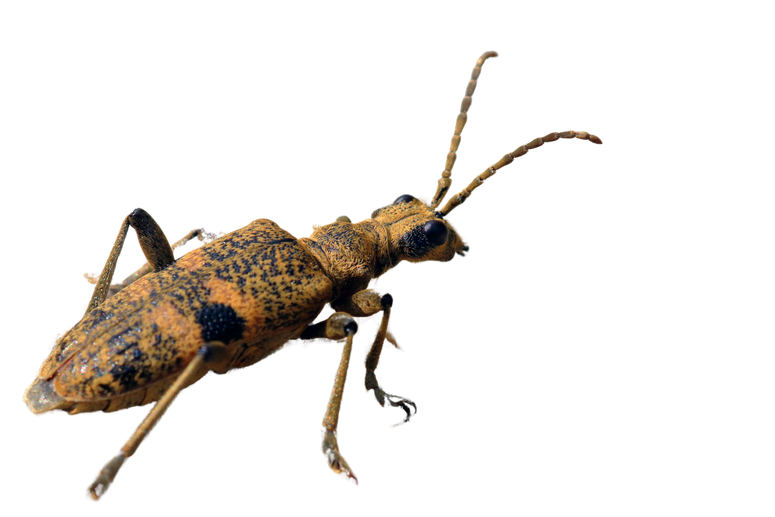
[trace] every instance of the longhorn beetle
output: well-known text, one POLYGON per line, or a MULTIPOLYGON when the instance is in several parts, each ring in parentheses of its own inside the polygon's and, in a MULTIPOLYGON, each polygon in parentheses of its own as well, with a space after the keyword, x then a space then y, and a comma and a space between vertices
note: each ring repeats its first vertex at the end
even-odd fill
POLYGON ((411 400, 384 392, 374 375, 385 339, 392 340, 387 330, 393 298, 367 289, 369 283, 401 262, 448 261, 470 249, 444 218, 498 170, 546 142, 575 138, 602 144, 600 138, 585 132, 566 131, 537 138, 500 158, 439 209, 451 185, 450 176, 482 64, 496 52, 485 52, 476 62, 458 116, 444 170, 429 205, 409 195, 402 195, 392 203, 373 212, 370 219, 354 224, 345 216, 315 230, 309 238, 297 239, 270 220, 260 219, 208 243, 175 260, 172 249, 205 233, 196 229, 171 247, 158 224, 141 208, 126 216, 102 273, 94 280, 95 289, 83 318, 58 341, 23 398, 34 414, 59 409, 71 414, 101 410, 109 412, 158 401, 116 457, 107 463, 88 490, 95 500, 105 492, 126 459, 134 453, 180 391, 212 371, 219 374, 256 363, 294 339, 346 340, 323 423, 324 435, 322 447, 332 470, 356 478, 339 450, 336 433, 344 385, 357 325, 354 318, 382 313, 381 323, 366 360, 365 389, 373 390, 379 404, 403 408, 407 422, 417 408, 411 400), (121 284, 111 285, 114 269, 130 226, 135 229, 147 263, 121 284), (327 303, 337 312, 323 321, 312 323, 327 303))

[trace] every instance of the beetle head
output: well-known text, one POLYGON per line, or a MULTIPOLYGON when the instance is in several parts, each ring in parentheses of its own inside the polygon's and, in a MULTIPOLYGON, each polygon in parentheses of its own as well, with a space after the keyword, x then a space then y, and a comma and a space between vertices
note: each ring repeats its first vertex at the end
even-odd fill
POLYGON ((463 255, 468 248, 449 223, 427 205, 410 195, 402 195, 391 204, 374 211, 371 217, 385 227, 389 234, 391 259, 394 265, 403 260, 418 262, 431 260, 444 262, 451 260, 456 254, 463 255))

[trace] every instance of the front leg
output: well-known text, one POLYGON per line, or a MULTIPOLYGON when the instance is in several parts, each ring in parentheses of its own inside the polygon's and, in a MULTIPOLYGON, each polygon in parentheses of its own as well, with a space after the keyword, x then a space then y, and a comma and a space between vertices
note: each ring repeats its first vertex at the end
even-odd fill
POLYGON ((386 337, 392 344, 397 345, 388 333, 388 324, 393 301, 391 294, 381 296, 373 290, 365 290, 359 292, 347 299, 335 302, 332 306, 335 310, 343 311, 354 316, 370 316, 382 310, 383 315, 379 329, 366 360, 366 369, 365 386, 367 390, 373 390, 378 403, 384 407, 386 399, 391 406, 402 408, 406 413, 405 424, 417 411, 417 405, 412 401, 405 398, 387 393, 379 386, 375 373, 386 337))
POLYGON ((371 347, 364 355, 364 378, 366 387, 374 396, 380 404, 396 407, 401 406, 409 416, 413 413, 414 406, 411 400, 392 395, 381 388, 374 376, 382 351, 392 315, 393 297, 386 293, 381 295, 371 288, 355 294, 351 299, 334 305, 335 310, 344 310, 348 312, 335 312, 324 321, 309 326, 301 336, 302 340, 325 336, 330 339, 345 339, 334 374, 334 380, 320 427, 320 453, 333 476, 353 477, 342 455, 336 430, 338 425, 344 399, 344 388, 351 359, 355 334, 346 332, 349 324, 356 324, 351 315, 359 317, 371 316, 382 310, 382 317, 374 334, 371 347))

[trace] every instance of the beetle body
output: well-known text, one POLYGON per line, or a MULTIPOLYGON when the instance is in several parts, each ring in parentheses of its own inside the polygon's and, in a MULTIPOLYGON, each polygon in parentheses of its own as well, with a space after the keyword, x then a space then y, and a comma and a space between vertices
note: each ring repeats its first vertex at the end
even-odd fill
POLYGON ((47 401, 41 405, 33 386, 27 397, 34 412, 63 408, 71 413, 100 410, 111 411, 156 401, 197 353, 203 342, 220 341, 228 346, 230 368, 248 366, 274 352, 286 342, 298 336, 330 300, 334 287, 318 263, 296 239, 271 221, 257 220, 245 227, 190 252, 163 271, 145 275, 91 311, 72 329, 61 338, 40 371, 38 383, 49 383, 39 388, 48 392, 47 401))
POLYGON ((323 449, 333 470, 356 478, 339 451, 335 432, 357 323, 352 319, 382 313, 381 323, 366 360, 365 389, 374 391, 377 402, 404 409, 407 421, 417 406, 410 400, 386 393, 378 384, 375 372, 385 339, 392 342, 387 329, 393 300, 389 294, 381 295, 367 289, 370 282, 402 262, 447 261, 469 250, 445 217, 498 170, 546 142, 576 138, 600 144, 600 139, 585 132, 551 133, 517 148, 474 178, 468 186, 439 208, 451 185, 450 176, 482 63, 497 54, 488 51, 477 60, 458 116, 445 167, 433 198, 428 204, 406 194, 372 213, 371 218, 354 224, 344 215, 337 222, 316 228, 311 237, 298 239, 268 219, 259 219, 174 260, 173 248, 201 233, 198 229, 171 247, 157 223, 140 208, 126 216, 82 320, 59 339, 24 398, 35 414, 58 409, 70 412, 113 411, 157 401, 156 405, 114 459, 107 463, 89 490, 95 500, 105 492, 124 462, 135 451, 181 390, 211 371, 220 373, 254 364, 281 348, 289 340, 322 338, 346 341, 323 423, 324 430, 323 449), (129 227, 134 228, 148 263, 120 285, 110 284, 129 227), (312 323, 327 304, 337 311, 322 322, 312 323))
POLYGON ((418 260, 429 254, 448 260, 463 247, 453 230, 443 246, 429 246, 422 238, 422 228, 436 217, 417 200, 384 207, 375 213, 376 218, 355 224, 340 221, 317 229, 310 238, 297 239, 273 222, 263 218, 186 254, 164 270, 145 275, 85 315, 79 323, 60 338, 25 396, 34 413, 63 408, 71 414, 98 410, 113 411, 157 401, 197 353, 202 343, 216 341, 227 345, 227 369, 246 367, 270 355, 290 340, 298 338, 326 305, 364 290, 369 282, 405 258, 418 260))

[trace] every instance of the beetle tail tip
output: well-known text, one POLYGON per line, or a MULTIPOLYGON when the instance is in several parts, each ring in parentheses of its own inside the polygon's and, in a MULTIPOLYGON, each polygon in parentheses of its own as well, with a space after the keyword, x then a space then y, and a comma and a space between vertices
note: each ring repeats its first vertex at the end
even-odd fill
POLYGON ((65 407, 66 402, 55 390, 53 384, 53 379, 47 380, 38 378, 27 390, 24 395, 25 402, 30 410, 34 413, 38 414, 65 407))

